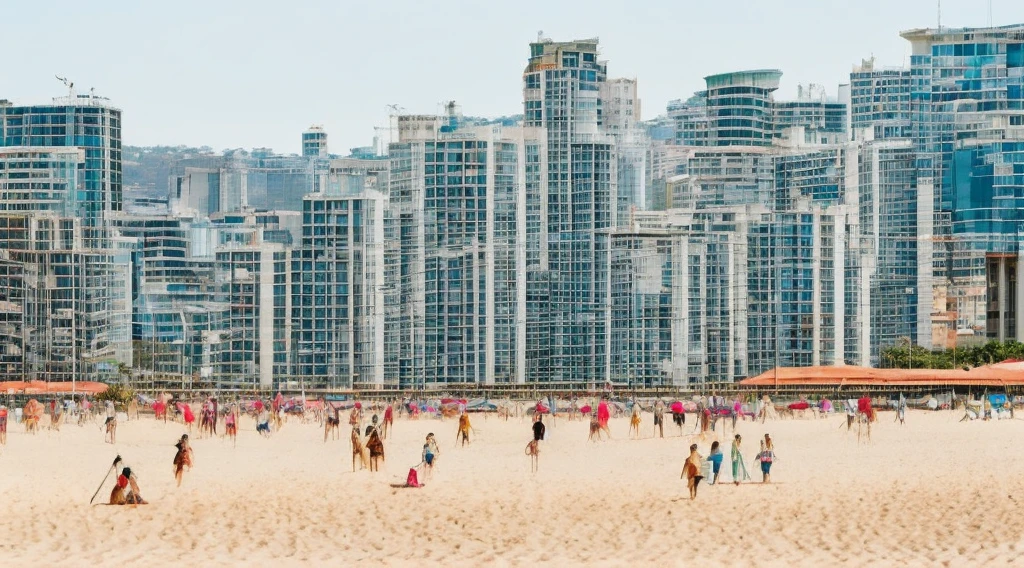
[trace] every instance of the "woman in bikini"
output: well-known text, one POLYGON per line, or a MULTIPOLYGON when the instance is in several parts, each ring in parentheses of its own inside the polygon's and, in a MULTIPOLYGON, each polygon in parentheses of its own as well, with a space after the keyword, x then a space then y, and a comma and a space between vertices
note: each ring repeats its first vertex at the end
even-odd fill
POLYGON ((193 457, 192 450, 189 444, 189 439, 187 434, 183 434, 179 441, 175 445, 177 452, 174 458, 173 462, 175 479, 179 488, 182 481, 183 473, 186 466, 190 471, 193 466, 193 457))
POLYGON ((231 405, 225 418, 225 435, 231 438, 234 444, 236 443, 237 433, 237 411, 235 406, 231 405))

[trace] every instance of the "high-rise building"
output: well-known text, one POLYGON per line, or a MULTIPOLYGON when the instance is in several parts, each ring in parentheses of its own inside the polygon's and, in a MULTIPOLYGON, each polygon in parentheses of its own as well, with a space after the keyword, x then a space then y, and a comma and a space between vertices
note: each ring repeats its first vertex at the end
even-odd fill
POLYGON ((116 377, 118 363, 130 364, 132 360, 130 302, 132 282, 126 269, 128 262, 121 252, 113 249, 89 249, 84 246, 85 232, 80 218, 62 216, 52 212, 12 213, 3 211, 0 215, 0 263, 6 278, 0 281, 0 301, 5 302, 7 324, 15 326, 5 329, 2 335, 7 338, 4 363, 14 377, 52 381, 97 380, 116 377))
POLYGON ((22 374, 57 380, 94 379, 115 376, 119 363, 132 363, 130 253, 107 234, 108 217, 121 209, 121 112, 102 97, 71 94, 55 99, 51 105, 16 106, 6 100, 0 101, 0 212, 7 226, 0 239, 9 272, 20 277, 4 285, 22 286, 20 292, 12 290, 10 296, 20 298, 24 341, 20 351, 22 374))
POLYGON ((709 122, 706 95, 701 91, 685 101, 679 100, 670 101, 667 108, 668 117, 673 121, 674 133, 672 138, 674 145, 685 146, 703 146, 708 144, 708 126, 709 122))
POLYGON ((877 68, 873 57, 854 67, 850 77, 851 101, 850 109, 851 121, 851 133, 853 138, 860 136, 859 132, 866 128, 872 129, 874 140, 893 138, 909 138, 911 134, 911 71, 905 68, 877 68))
POLYGON ((268 390, 275 386, 274 379, 287 376, 289 372, 289 357, 291 353, 290 276, 288 252, 282 244, 262 241, 260 229, 240 229, 235 236, 217 247, 215 254, 215 279, 221 286, 222 294, 230 309, 226 326, 212 342, 212 379, 219 388, 256 388, 268 390))
POLYGON ((365 188, 365 177, 354 174, 336 174, 331 176, 325 191, 306 195, 304 203, 301 245, 292 252, 291 314, 294 349, 293 377, 299 377, 315 386, 339 388, 377 388, 398 386, 397 368, 385 365, 386 295, 394 294, 394 286, 385 281, 385 218, 387 203, 385 195, 377 190, 365 188))
POLYGON ((864 250, 866 260, 860 288, 870 296, 870 334, 866 345, 862 344, 858 350, 868 350, 871 364, 879 364, 881 349, 897 345, 906 338, 916 337, 917 324, 918 264, 918 236, 917 227, 919 203, 916 188, 915 156, 909 139, 890 138, 875 141, 870 139, 877 125, 868 124, 861 137, 848 147, 846 163, 846 202, 859 208, 859 216, 849 220, 853 241, 850 246, 864 250))
POLYGON ((62 148, 77 148, 83 151, 84 159, 79 166, 77 194, 73 199, 74 214, 82 219, 84 246, 94 248, 104 246, 104 219, 112 212, 122 210, 121 111, 111 105, 108 99, 92 95, 77 95, 72 91, 69 96, 55 98, 51 105, 16 106, 5 100, 0 101, 0 147, 37 147, 62 148))
POLYGON ((179 160, 172 169, 169 181, 169 206, 172 214, 188 216, 207 216, 218 213, 232 213, 247 210, 281 210, 300 211, 304 194, 317 190, 321 178, 327 169, 327 161, 305 157, 266 155, 241 151, 232 151, 223 156, 203 156, 179 160))
POLYGON ((548 329, 538 328, 538 337, 528 338, 528 375, 531 381, 599 385, 607 380, 609 268, 609 232, 615 225, 618 174, 614 140, 599 132, 600 84, 606 80, 606 66, 598 60, 597 39, 561 42, 542 39, 530 44, 530 58, 524 73, 524 124, 529 127, 544 127, 547 135, 547 188, 541 244, 546 253, 537 269, 528 272, 528 327, 533 318, 547 323, 548 329))
POLYGON ((15 212, 51 212, 64 216, 75 216, 83 213, 78 203, 81 174, 78 170, 85 162, 85 150, 75 147, 48 146, 44 147, 0 147, 0 211, 15 212))
POLYGON ((708 115, 708 139, 711 146, 770 146, 775 132, 773 120, 773 92, 778 89, 782 72, 777 70, 755 70, 718 74, 705 77, 707 89, 703 95, 706 99, 706 107, 708 115))
POLYGON ((624 78, 608 80, 600 83, 601 111, 601 130, 612 137, 616 144, 617 198, 614 223, 618 225, 626 223, 631 212, 638 209, 644 209, 647 204, 646 169, 645 165, 649 140, 641 125, 640 101, 637 95, 637 80, 624 78))
POLYGON ((527 376, 527 269, 531 252, 534 264, 540 263, 540 154, 543 147, 543 130, 534 128, 457 127, 460 122, 447 115, 431 124, 421 117, 416 121, 422 128, 405 129, 403 137, 388 150, 392 161, 390 197, 400 236, 400 374, 403 387, 425 384, 485 384, 525 382, 527 376))
MULTIPOLYGON (((972 232, 981 227, 968 218, 983 213, 971 203, 987 199, 979 194, 967 199, 960 193, 969 187, 970 152, 965 152, 960 173, 966 183, 956 184, 954 157, 958 144, 970 144, 969 139, 990 137, 993 132, 993 121, 1002 121, 1008 128, 1002 136, 1017 136, 1012 127, 1024 122, 1024 24, 991 28, 950 28, 910 30, 900 34, 911 43, 911 133, 916 155, 919 204, 918 233, 924 236, 919 247, 918 345, 950 348, 961 335, 1008 336, 1008 326, 1015 309, 1008 299, 1013 297, 1004 257, 1016 254, 997 246, 989 248, 977 246, 978 233, 972 232), (1004 322, 990 327, 987 320, 991 312, 1004 322), (989 302, 999 304, 996 310, 986 309, 989 302)), ((993 238, 980 238, 993 244, 1004 239, 995 235, 1016 224, 992 224, 993 238)), ((1004 158, 993 155, 987 158, 991 163, 1012 164, 1012 147, 1004 158)), ((970 191, 985 186, 983 181, 970 191)))
POLYGON ((321 126, 312 126, 302 134, 302 156, 307 158, 312 157, 327 157, 328 153, 327 141, 328 137, 327 134, 321 126))

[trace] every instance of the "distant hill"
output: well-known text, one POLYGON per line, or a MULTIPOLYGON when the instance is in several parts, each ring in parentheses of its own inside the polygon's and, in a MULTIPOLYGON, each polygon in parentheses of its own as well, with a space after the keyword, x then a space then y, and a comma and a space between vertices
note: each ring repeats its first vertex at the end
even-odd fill
POLYGON ((198 148, 182 146, 171 147, 167 146, 142 147, 124 146, 122 151, 123 183, 125 187, 136 185, 145 193, 152 195, 166 196, 168 179, 173 164, 180 159, 204 155, 214 154, 212 148, 206 146, 198 148))

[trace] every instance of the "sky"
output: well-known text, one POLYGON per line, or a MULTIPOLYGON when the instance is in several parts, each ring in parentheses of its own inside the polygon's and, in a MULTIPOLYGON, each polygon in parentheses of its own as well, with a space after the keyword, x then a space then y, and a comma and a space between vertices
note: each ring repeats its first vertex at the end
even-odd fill
MULTIPOLYGON (((555 41, 597 37, 611 77, 638 78, 644 119, 664 113, 666 103, 702 89, 705 75, 746 69, 777 68, 784 72, 778 98, 793 98, 799 84, 817 83, 833 95, 855 64, 873 55, 882 66, 902 66, 909 58, 909 44, 899 36, 901 30, 937 26, 937 0, 640 0, 534 1, 328 0, 80 1, 48 0, 45 11, 34 1, 0 0, 4 22, 0 45, 6 64, 0 67, 0 96, 18 104, 41 104, 67 92, 54 75, 68 77, 82 94, 92 88, 123 110, 124 145, 206 145, 215 149, 269 147, 283 154, 300 152, 300 133, 313 124, 326 128, 331 153, 346 154, 349 148, 370 145, 376 128, 387 126, 388 106, 395 103, 410 113, 438 113, 441 101, 456 100, 468 116, 495 116, 522 113, 521 75, 539 31, 555 41)), ((989 23, 988 0, 942 0, 943 27, 979 27, 989 23)), ((1024 1, 991 0, 993 25, 1024 23, 1024 1)))

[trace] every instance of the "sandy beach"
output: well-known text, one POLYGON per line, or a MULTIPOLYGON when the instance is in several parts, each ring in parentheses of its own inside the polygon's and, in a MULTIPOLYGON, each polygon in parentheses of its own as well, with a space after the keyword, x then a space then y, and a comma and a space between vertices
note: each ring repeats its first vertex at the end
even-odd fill
MULTIPOLYGON (((692 414, 681 437, 670 422, 664 439, 652 438, 652 414, 643 414, 642 440, 628 439, 628 419, 612 420, 612 441, 587 443, 587 424, 560 419, 548 428, 536 475, 523 451, 530 438, 530 419, 473 416, 476 434, 470 447, 455 448, 457 420, 397 419, 381 472, 352 471, 347 425, 337 440, 324 443, 321 427, 292 420, 268 440, 257 435, 252 420, 243 417, 236 448, 226 438, 194 439, 195 467, 176 489, 172 472, 173 445, 185 427, 151 419, 120 423, 117 446, 105 444, 98 423, 27 435, 20 424, 10 424, 8 442, 0 451, 0 556, 7 564, 159 566, 198 561, 256 566, 378 561, 388 565, 570 564, 625 565, 645 560, 670 565, 705 563, 732 565, 952 565, 1024 562, 1019 503, 1024 497, 1024 446, 1016 442, 1024 431, 1021 420, 958 423, 963 413, 911 411, 903 428, 884 412, 866 444, 840 426, 843 417, 739 423, 751 476, 761 480, 754 459, 758 438, 768 431, 777 445, 771 484, 701 486, 697 500, 691 502, 679 473, 692 440, 706 456, 711 442, 692 437, 692 414), (137 472, 142 492, 151 504, 134 508, 87 504, 117 452, 137 472), (393 488, 420 459, 422 440, 429 431, 437 434, 442 453, 432 478, 420 489, 393 488)), ((718 423, 726 457, 721 481, 732 481, 727 461, 732 432, 718 423)), ((96 501, 105 501, 114 482, 108 479, 96 501)))

